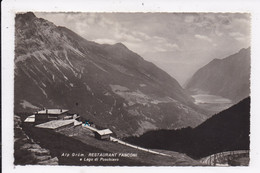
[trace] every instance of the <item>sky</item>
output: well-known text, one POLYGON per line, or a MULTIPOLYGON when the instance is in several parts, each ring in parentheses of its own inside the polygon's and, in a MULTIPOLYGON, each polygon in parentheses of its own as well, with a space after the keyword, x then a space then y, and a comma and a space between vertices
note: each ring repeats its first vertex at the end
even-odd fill
POLYGON ((46 19, 58 26, 63 26, 68 28, 88 40, 103 44, 103 43, 112 44, 121 42, 131 50, 137 53, 146 60, 152 62, 172 76, 182 85, 200 68, 216 58, 222 59, 237 52, 243 48, 248 48, 250 45, 250 14, 246 13, 40 13, 38 12, 34 14, 38 17, 46 19))

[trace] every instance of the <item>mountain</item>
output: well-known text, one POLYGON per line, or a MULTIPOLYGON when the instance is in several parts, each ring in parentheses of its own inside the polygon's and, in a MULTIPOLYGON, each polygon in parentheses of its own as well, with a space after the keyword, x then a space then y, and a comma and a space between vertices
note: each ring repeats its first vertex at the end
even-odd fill
POLYGON ((14 108, 15 112, 24 112, 32 111, 43 108, 61 108, 68 109, 72 112, 79 113, 83 118, 88 119, 97 125, 104 128, 109 128, 119 136, 125 136, 134 134, 139 135, 150 129, 166 128, 170 129, 190 126, 194 127, 204 121, 205 117, 193 103, 191 98, 182 88, 176 80, 153 64, 145 60, 137 54, 128 49, 124 44, 118 43, 113 45, 103 44, 99 44, 86 40, 67 28, 56 26, 52 23, 41 18, 37 18, 32 12, 22 14, 17 14, 15 20, 15 67, 14 108))
POLYGON ((213 154, 225 151, 244 150, 249 150, 249 142, 250 126, 250 96, 230 108, 219 113, 210 118, 195 128, 187 128, 176 130, 162 130, 150 131, 145 133, 139 137, 131 137, 124 139, 127 141, 134 144, 145 147, 150 148, 163 149, 181 152, 185 153, 194 158, 199 158, 207 156, 213 154))
POLYGON ((235 102, 239 101, 249 96, 250 92, 250 47, 246 49, 241 49, 239 52, 227 57, 223 59, 215 59, 203 67, 198 70, 192 77, 186 85, 186 89, 187 89, 193 92, 205 92, 209 94, 221 96, 230 99, 235 102))

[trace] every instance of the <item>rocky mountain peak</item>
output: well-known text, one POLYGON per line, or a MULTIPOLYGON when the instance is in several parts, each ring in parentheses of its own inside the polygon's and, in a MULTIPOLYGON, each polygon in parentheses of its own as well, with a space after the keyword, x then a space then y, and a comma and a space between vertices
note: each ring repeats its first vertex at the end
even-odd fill
POLYGON ((121 48, 128 49, 123 43, 120 42, 113 45, 114 46, 118 48, 121 48))
POLYGON ((17 19, 22 20, 20 19, 18 18, 20 18, 24 19, 23 20, 30 21, 36 18, 35 14, 32 12, 28 12, 26 13, 21 13, 16 15, 16 17, 17 19))
POLYGON ((198 112, 198 108, 192 103, 192 99, 181 87, 176 80, 153 64, 146 61, 140 56, 127 48, 121 43, 113 45, 102 45, 86 40, 69 29, 62 27, 58 27, 49 21, 35 17, 32 21, 23 17, 16 17, 15 33, 16 35, 15 52, 15 111, 17 112, 29 110, 42 107, 50 108, 63 107, 80 114, 84 118, 89 119, 99 126, 109 128, 119 136, 134 134, 138 135, 149 129, 164 128, 176 128, 199 125, 206 117, 198 112))

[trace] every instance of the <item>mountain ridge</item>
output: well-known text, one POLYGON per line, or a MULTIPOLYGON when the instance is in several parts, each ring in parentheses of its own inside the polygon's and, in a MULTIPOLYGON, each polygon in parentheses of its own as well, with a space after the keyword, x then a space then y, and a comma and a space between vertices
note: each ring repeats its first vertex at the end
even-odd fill
POLYGON ((233 102, 237 102, 249 96, 250 92, 250 47, 246 49, 244 48, 238 52, 223 59, 214 59, 204 66, 195 72, 191 79, 187 83, 185 87, 188 90, 196 94, 201 91, 214 95, 218 95, 227 98, 231 99, 233 102))
POLYGON ((84 118, 90 120, 104 128, 109 128, 119 136, 125 136, 133 134, 139 135, 150 129, 163 128, 177 128, 189 126, 196 126, 207 118, 199 112, 199 108, 193 104, 192 99, 181 87, 178 82, 165 72, 160 69, 152 63, 145 61, 142 57, 128 49, 127 47, 119 43, 114 45, 101 45, 87 40, 70 30, 64 27, 58 27, 52 23, 43 19, 34 17, 30 14, 19 14, 16 16, 15 29, 15 85, 14 92, 15 100, 14 108, 15 112, 21 112, 43 107, 50 108, 64 108, 69 109, 73 112, 78 113, 84 118))

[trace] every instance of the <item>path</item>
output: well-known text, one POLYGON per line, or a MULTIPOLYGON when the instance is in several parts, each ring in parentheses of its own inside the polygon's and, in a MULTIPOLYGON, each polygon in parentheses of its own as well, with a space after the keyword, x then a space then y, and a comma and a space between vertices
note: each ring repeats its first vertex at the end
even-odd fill
MULTIPOLYGON (((119 143, 120 144, 133 148, 147 152, 159 155, 165 156, 172 157, 171 155, 155 151, 141 147, 127 143, 114 137, 110 137, 110 141, 119 143)), ((97 129, 92 127, 85 124, 82 124, 82 127, 87 128, 90 130, 95 132, 99 130, 97 129)))

